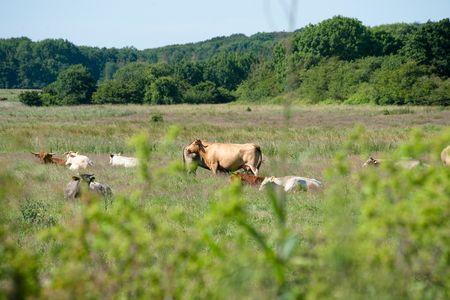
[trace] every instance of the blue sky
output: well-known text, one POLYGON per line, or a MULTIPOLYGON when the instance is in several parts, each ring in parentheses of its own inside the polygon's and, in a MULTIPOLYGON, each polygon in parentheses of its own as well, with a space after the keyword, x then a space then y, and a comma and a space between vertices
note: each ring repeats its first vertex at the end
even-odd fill
POLYGON ((434 21, 450 17, 450 0, 429 0, 425 1, 415 0, 297 0, 296 5, 292 5, 293 0, 225 0, 221 1, 209 0, 120 0, 0 0, 0 38, 26 36, 34 40, 41 40, 47 38, 64 38, 78 45, 106 47, 118 47, 133 46, 139 49, 152 48, 167 45, 201 41, 213 37, 241 33, 249 35, 259 32, 288 31, 302 27, 310 23, 314 24, 336 15, 342 15, 359 19, 366 25, 370 26, 398 22, 419 22, 434 21))

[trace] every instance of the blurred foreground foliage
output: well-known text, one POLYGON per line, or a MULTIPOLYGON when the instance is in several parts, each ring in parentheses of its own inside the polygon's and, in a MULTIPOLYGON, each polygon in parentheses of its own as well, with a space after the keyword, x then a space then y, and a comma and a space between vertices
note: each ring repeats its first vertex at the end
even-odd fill
MULTIPOLYGON (((31 238, 45 245, 45 251, 32 250, 22 246, 12 211, 22 209, 24 217, 33 221, 37 218, 32 206, 20 207, 15 204, 22 192, 17 180, 3 170, 0 174, 1 225, 0 230, 0 298, 87 299, 242 299, 448 299, 450 295, 450 169, 439 161, 439 152, 450 142, 450 131, 431 139, 413 131, 410 142, 398 148, 391 158, 392 162, 403 157, 428 159, 430 167, 405 170, 388 161, 379 168, 352 172, 347 158, 358 144, 364 153, 365 133, 359 128, 337 156, 327 175, 329 183, 324 193, 326 209, 322 224, 304 228, 301 233, 294 230, 286 204, 289 196, 269 188, 267 198, 271 203, 272 226, 265 230, 257 226, 240 185, 233 183, 216 193, 211 206, 201 218, 191 220, 179 206, 159 208, 147 191, 159 183, 158 177, 165 179, 182 176, 182 166, 174 162, 169 168, 153 170, 148 162, 157 154, 151 153, 148 136, 143 134, 132 139, 142 163, 139 171, 143 187, 129 195, 116 197, 111 208, 106 211, 95 195, 85 194, 78 203, 66 203, 64 221, 47 223, 31 238)), ((173 127, 161 144, 163 149, 170 147, 179 130, 173 127)))

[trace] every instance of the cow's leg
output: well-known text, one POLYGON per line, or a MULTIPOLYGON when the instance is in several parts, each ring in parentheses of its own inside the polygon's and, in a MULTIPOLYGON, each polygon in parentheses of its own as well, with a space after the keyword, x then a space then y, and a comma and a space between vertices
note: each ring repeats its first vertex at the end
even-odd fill
POLYGON ((218 162, 214 162, 216 163, 212 163, 211 166, 211 170, 215 176, 216 175, 217 175, 218 168, 219 166, 218 162))

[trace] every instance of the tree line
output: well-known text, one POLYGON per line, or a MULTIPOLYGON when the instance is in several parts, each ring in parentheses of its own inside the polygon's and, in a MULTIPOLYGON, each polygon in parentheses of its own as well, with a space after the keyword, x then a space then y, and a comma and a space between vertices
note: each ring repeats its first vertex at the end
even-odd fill
POLYGON ((450 105, 450 23, 449 18, 434 22, 408 24, 402 23, 368 27, 356 19, 337 16, 314 25, 309 25, 291 33, 259 33, 249 37, 240 34, 216 38, 200 43, 170 46, 154 49, 138 50, 134 48, 112 49, 88 47, 78 47, 65 40, 48 40, 33 42, 26 38, 0 40, 0 87, 43 88, 42 92, 22 96, 24 103, 46 105, 92 103, 143 103, 162 104, 185 103, 221 103, 236 100, 261 102, 292 98, 311 103, 323 102, 434 105, 450 105))

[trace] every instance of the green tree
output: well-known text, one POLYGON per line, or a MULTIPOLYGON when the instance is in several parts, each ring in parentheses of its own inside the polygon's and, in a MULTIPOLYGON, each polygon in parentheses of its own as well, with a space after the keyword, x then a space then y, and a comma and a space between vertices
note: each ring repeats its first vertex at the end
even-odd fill
POLYGON ((438 22, 432 22, 430 21, 423 25, 410 37, 402 51, 404 55, 422 64, 431 65, 438 74, 445 76, 450 76, 450 19, 446 18, 438 22))
POLYGON ((221 87, 218 87, 213 83, 209 81, 205 81, 193 86, 187 90, 184 96, 184 100, 188 103, 202 104, 203 103, 225 103, 234 100, 234 98, 229 91, 221 87))
POLYGON ((95 91, 95 82, 87 68, 81 65, 74 65, 61 72, 58 76, 57 80, 46 89, 44 89, 44 94, 48 94, 56 98, 57 105, 66 105, 87 104, 91 102, 92 93, 95 91))
POLYGON ((373 37, 371 33, 359 20, 340 16, 336 16, 332 18, 321 22, 317 25, 309 25, 302 30, 295 34, 293 43, 294 47, 293 52, 308 53, 327 57, 332 56, 336 56, 342 59, 350 60, 372 54, 373 37))
POLYGON ((39 92, 35 91, 26 91, 28 92, 21 93, 19 96, 19 100, 24 104, 30 106, 42 106, 42 100, 39 92))
POLYGON ((93 101, 96 103, 143 103, 146 86, 155 78, 150 71, 151 66, 147 63, 139 62, 134 62, 126 65, 118 70, 114 75, 112 80, 103 81, 93 96, 93 101))
POLYGON ((164 76, 156 79, 149 85, 145 93, 145 101, 149 103, 156 104, 172 104, 181 103, 181 95, 179 86, 176 80, 172 77, 168 76, 164 76))

